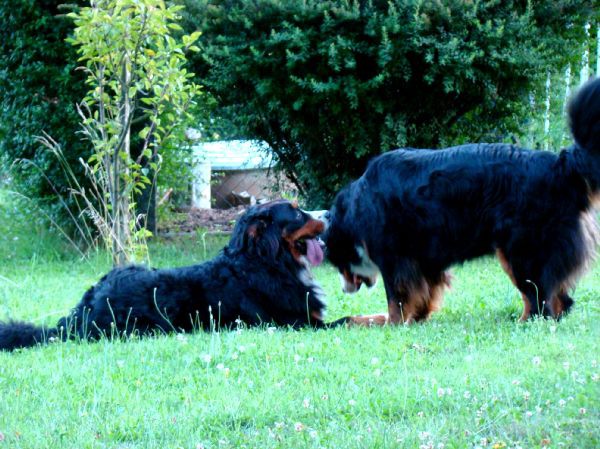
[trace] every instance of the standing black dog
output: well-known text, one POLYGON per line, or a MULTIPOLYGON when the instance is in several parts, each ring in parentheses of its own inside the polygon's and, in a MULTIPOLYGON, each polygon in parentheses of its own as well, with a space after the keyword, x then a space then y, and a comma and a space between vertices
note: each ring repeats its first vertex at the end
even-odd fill
POLYGON ((85 293, 81 300, 68 316, 60 319, 56 327, 48 329, 21 322, 0 323, 0 349, 5 350, 33 346, 51 339, 66 339, 70 337, 97 338, 103 335, 157 332, 185 332, 200 328, 208 329, 232 326, 238 320, 249 325, 264 323, 297 327, 306 326, 323 327, 324 304, 320 287, 312 280, 309 267, 322 262, 323 252, 314 238, 323 231, 323 222, 313 218, 288 201, 276 201, 251 208, 238 222, 228 245, 216 258, 203 264, 180 268, 159 270, 136 266, 113 269, 85 293))
POLYGON ((574 145, 558 154, 545 151, 533 151, 502 144, 471 144, 440 150, 401 149, 387 153, 372 160, 363 176, 340 192, 329 215, 330 224, 326 232, 327 257, 341 272, 345 292, 357 291, 362 283, 373 284, 380 272, 384 281, 388 304, 388 321, 395 324, 424 320, 439 307, 444 288, 448 283, 447 268, 454 264, 495 252, 508 276, 522 294, 524 309, 521 320, 540 313, 558 318, 574 304, 568 292, 594 256, 598 240, 598 230, 593 208, 600 200, 600 78, 583 86, 568 107, 574 145))

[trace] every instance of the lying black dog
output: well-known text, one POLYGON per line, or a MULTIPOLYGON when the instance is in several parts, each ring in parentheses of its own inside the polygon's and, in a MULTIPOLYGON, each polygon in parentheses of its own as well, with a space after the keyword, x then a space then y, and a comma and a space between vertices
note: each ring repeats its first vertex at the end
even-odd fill
POLYGON ((324 306, 321 289, 312 279, 309 267, 322 261, 323 253, 315 238, 323 229, 323 223, 313 218, 288 201, 276 201, 251 208, 238 222, 228 245, 215 259, 202 264, 181 268, 157 270, 134 266, 113 269, 85 293, 80 302, 67 317, 61 318, 55 328, 44 328, 21 322, 0 322, 0 349, 6 350, 37 345, 51 339, 65 339, 75 337, 95 339, 103 335, 144 334, 152 332, 188 332, 196 329, 227 328, 239 321, 252 326, 264 323, 296 327, 304 326, 323 327, 324 306))
POLYGON ((421 321, 439 306, 448 277, 445 271, 451 265, 495 252, 502 266, 522 295, 524 308, 521 320, 540 313, 558 318, 570 309, 573 303, 568 291, 592 259, 599 239, 593 207, 600 202, 600 78, 582 87, 570 104, 569 114, 575 145, 559 153, 527 150, 504 144, 474 144, 439 150, 406 149, 389 152, 372 160, 363 176, 340 192, 329 215, 330 223, 325 236, 328 258, 342 273, 344 291, 351 292, 358 290, 362 283, 373 284, 381 272, 387 296, 389 323, 421 321))

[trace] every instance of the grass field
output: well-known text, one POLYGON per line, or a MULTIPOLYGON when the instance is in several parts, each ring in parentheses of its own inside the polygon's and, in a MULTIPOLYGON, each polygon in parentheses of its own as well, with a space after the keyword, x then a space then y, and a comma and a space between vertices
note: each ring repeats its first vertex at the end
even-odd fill
MULTIPOLYGON (((574 295, 577 302, 571 315, 559 323, 547 320, 516 323, 521 311, 521 299, 494 260, 486 259, 455 268, 454 289, 447 294, 444 308, 425 324, 395 328, 312 330, 241 329, 229 332, 174 335, 131 341, 104 340, 97 343, 63 343, 11 353, 0 353, 0 448, 323 448, 600 448, 600 301, 600 268, 599 264, 581 280, 574 295)), ((17 318, 51 324, 79 300, 81 294, 109 268, 107 258, 99 254, 86 261, 77 258, 45 223, 33 221, 34 211, 0 193, 0 319, 17 318)), ((328 294, 329 318, 386 310, 382 286, 350 296, 341 294, 337 273, 325 265, 314 272, 328 294)), ((151 251, 154 266, 189 265, 215 253, 223 241, 209 241, 206 247, 197 238, 154 243, 151 251)))

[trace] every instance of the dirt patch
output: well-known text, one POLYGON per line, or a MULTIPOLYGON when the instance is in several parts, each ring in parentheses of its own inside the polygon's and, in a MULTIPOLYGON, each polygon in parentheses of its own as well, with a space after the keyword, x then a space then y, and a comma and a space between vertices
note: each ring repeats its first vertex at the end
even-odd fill
POLYGON ((214 233, 222 232, 225 233, 230 233, 233 229, 237 220, 246 210, 248 206, 238 206, 227 209, 201 209, 195 208, 181 209, 172 214, 165 220, 159 221, 158 230, 159 234, 168 234, 191 233, 196 232, 199 230, 214 233))

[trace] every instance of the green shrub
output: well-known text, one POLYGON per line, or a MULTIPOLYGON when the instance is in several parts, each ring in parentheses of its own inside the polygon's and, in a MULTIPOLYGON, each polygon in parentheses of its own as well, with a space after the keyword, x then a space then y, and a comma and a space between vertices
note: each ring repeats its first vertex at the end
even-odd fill
POLYGON ((75 49, 64 41, 72 29, 72 22, 62 15, 63 11, 59 10, 60 0, 23 0, 16 2, 0 2, 0 93, 0 151, 2 162, 6 165, 23 158, 32 161, 38 168, 26 163, 14 166, 12 182, 20 182, 18 190, 30 196, 43 198, 57 204, 53 186, 64 195, 68 188, 67 180, 57 160, 50 152, 42 151, 35 138, 46 132, 64 146, 66 160, 81 178, 83 171, 78 161, 78 157, 87 157, 87 146, 76 134, 80 126, 75 104, 83 98, 85 90, 83 73, 75 70, 78 64, 75 49))
POLYGON ((588 1, 484 1, 450 0, 442 2, 409 0, 377 1, 256 0, 236 1, 179 0, 187 4, 187 30, 201 28, 203 50, 194 62, 194 69, 208 90, 219 101, 221 114, 230 117, 247 137, 263 139, 270 144, 286 171, 315 205, 324 205, 343 184, 363 172, 367 160, 378 153, 402 146, 435 147, 471 140, 499 140, 518 132, 521 118, 528 107, 528 94, 545 80, 547 70, 562 68, 581 53, 582 26, 596 14, 588 1))

